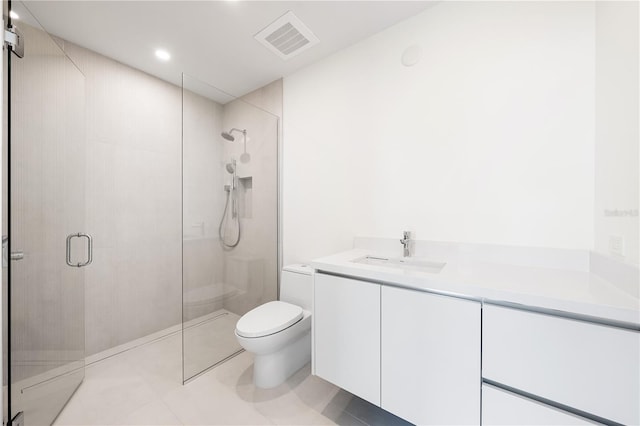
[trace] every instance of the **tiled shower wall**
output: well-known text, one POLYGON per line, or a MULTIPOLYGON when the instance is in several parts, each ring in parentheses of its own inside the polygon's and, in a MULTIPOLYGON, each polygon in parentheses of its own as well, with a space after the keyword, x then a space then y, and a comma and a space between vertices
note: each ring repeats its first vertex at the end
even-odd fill
MULTIPOLYGON (((192 327, 183 328, 183 375, 187 379, 221 361, 241 349, 234 335, 235 321, 243 314, 261 304, 276 299, 278 271, 278 164, 279 116, 282 104, 282 83, 278 80, 243 97, 212 108, 210 101, 185 92, 183 140, 183 210, 184 214, 183 267, 183 320, 192 327), (231 199, 237 200, 237 210, 233 210, 229 195, 224 187, 232 184, 232 176, 225 167, 230 163, 236 163, 236 186, 231 199), (244 155, 244 138, 241 132, 233 133, 235 141, 225 140, 220 133, 232 129, 246 129, 246 155, 244 155), (237 217, 240 223, 240 238, 236 247, 223 247, 217 231, 221 225, 227 244, 233 244, 238 236, 237 217), (227 204, 226 221, 221 222, 227 204), (208 327, 199 327, 207 322, 208 327), (232 211, 238 214, 232 218, 232 211)), ((184 87, 215 92, 216 88, 195 78, 184 76, 184 87)))
POLYGON ((86 271, 86 353, 90 355, 180 323, 182 302, 181 269, 181 152, 183 108, 184 101, 185 138, 195 142, 195 151, 183 152, 191 181, 185 179, 184 244, 185 288, 222 282, 243 280, 244 268, 240 268, 236 277, 232 265, 247 258, 260 258, 259 289, 248 287, 249 293, 237 300, 231 299, 225 308, 240 314, 256 305, 277 297, 277 161, 278 117, 282 109, 282 81, 277 81, 223 106, 186 90, 183 98, 180 88, 71 43, 65 43, 64 49, 86 76, 87 194, 87 230, 94 235, 94 263, 86 271), (217 240, 217 224, 222 213, 224 164, 231 155, 239 159, 241 144, 225 145, 219 135, 222 129, 233 126, 247 128, 250 137, 247 147, 253 158, 244 171, 254 176, 253 208, 260 213, 243 220, 243 240, 235 251, 223 252, 217 240))
MULTIPOLYGON (((277 298, 278 263, 278 155, 279 119, 282 115, 282 80, 277 80, 269 84, 225 105, 223 111, 223 125, 225 129, 235 127, 247 130, 247 151, 252 158, 246 164, 239 161, 244 149, 243 143, 223 143, 223 156, 227 161, 232 158, 237 160, 240 183, 240 194, 244 202, 240 202, 242 237, 238 246, 230 251, 225 251, 225 285, 231 287, 239 287, 242 295, 238 297, 230 297, 225 300, 224 308, 241 316, 254 307, 277 298), (249 182, 250 186, 242 187, 249 182)), ((243 140, 239 136, 236 141, 243 140)))
POLYGON ((63 48, 86 76, 86 140, 87 146, 86 181, 86 230, 94 236, 94 262, 86 271, 86 351, 89 355, 180 323, 181 309, 181 89, 91 51, 66 42, 63 48))
MULTIPOLYGON (((184 116, 183 172, 184 192, 184 296, 184 319, 188 321, 224 308, 240 316, 258 305, 277 298, 277 255, 278 127, 282 104, 282 81, 278 80, 241 98, 212 108, 211 101, 189 94, 185 99, 184 116), (223 249, 218 236, 218 229, 226 201, 225 185, 230 183, 231 177, 224 165, 235 160, 237 165, 238 183, 237 193, 241 228, 241 238, 238 247, 223 249), (219 133, 234 128, 247 130, 247 151, 252 159, 245 163, 239 160, 244 151, 243 136, 235 132, 236 141, 231 142, 223 139, 219 133), (202 114, 209 107, 207 114, 202 114)), ((234 241, 236 233, 235 221, 227 221, 227 241, 234 241)), ((187 85, 200 82, 188 77, 187 85)))
MULTIPOLYGON (((182 89, 84 48, 58 39, 67 54, 85 76, 86 190, 86 231, 94 236, 94 261, 85 271, 86 354, 91 355, 180 323, 182 308, 182 194, 181 164, 183 104, 182 89)), ((197 141, 198 149, 193 153, 199 161, 186 160, 194 179, 185 183, 184 196, 209 193, 208 197, 195 197, 190 205, 194 210, 185 209, 185 234, 203 238, 185 239, 185 268, 191 259, 195 267, 188 267, 193 276, 184 278, 196 285, 225 281, 233 271, 225 265, 245 256, 259 256, 267 273, 261 274, 262 283, 260 293, 252 303, 275 299, 277 291, 277 117, 270 116, 267 127, 260 123, 268 113, 241 101, 231 102, 224 106, 190 92, 185 92, 184 101, 185 116, 193 119, 184 126, 192 133, 184 136, 197 141), (251 167, 257 186, 268 185, 256 194, 254 208, 267 212, 246 221, 243 243, 235 252, 223 253, 217 240, 217 227, 223 201, 223 169, 227 156, 219 132, 238 119, 254 138, 247 148, 253 154, 251 167), (269 146, 262 149, 265 139, 257 135, 263 131, 272 135, 269 146), (201 230, 194 226, 200 224, 199 212, 207 212, 201 230)), ((247 95, 247 100, 278 114, 282 108, 281 80, 247 95)), ((242 303, 228 308, 241 313, 247 310, 242 303)), ((234 144, 231 149, 239 150, 242 144, 234 144)))
MULTIPOLYGON (((218 227, 224 204, 223 177, 224 163, 222 157, 222 105, 185 90, 184 94, 183 131, 183 220, 184 231, 183 238, 183 289, 184 317, 186 321, 205 315, 222 308, 223 273, 224 256, 218 235, 218 227), (218 292, 219 303, 202 303, 202 299, 212 297, 212 293, 218 292)), ((185 86, 189 88, 189 80, 195 80, 185 76, 185 86)))

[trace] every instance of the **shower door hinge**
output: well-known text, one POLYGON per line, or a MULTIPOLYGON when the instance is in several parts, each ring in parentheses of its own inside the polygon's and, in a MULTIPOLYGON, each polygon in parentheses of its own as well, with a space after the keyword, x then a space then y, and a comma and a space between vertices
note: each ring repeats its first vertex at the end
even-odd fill
POLYGON ((20 412, 14 416, 10 423, 10 426, 24 426, 24 412, 20 412))
POLYGON ((20 58, 24 58, 24 38, 22 34, 18 29, 18 28, 12 25, 8 25, 7 29, 4 30, 4 42, 9 46, 10 50, 20 58))

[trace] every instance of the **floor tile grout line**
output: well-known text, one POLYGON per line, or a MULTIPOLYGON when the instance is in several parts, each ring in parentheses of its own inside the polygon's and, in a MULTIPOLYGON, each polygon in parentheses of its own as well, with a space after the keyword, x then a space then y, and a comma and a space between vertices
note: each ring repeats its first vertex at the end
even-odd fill
POLYGON ((184 425, 180 420, 161 399, 155 399, 145 403, 126 413, 118 417, 114 422, 118 425, 129 425, 125 421, 130 415, 146 407, 158 402, 162 403, 169 411, 175 419, 177 419, 180 423, 180 425, 184 425))
POLYGON ((185 426, 185 424, 179 416, 179 415, 172 410, 170 406, 164 400, 164 398, 160 398, 159 400, 169 411, 174 417, 174 418, 178 420, 179 423, 177 424, 180 426, 185 426))

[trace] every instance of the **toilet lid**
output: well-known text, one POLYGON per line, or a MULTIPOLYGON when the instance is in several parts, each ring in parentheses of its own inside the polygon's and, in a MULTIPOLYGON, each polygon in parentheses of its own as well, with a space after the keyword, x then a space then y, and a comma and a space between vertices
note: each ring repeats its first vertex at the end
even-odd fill
POLYGON ((260 337, 276 333, 298 322, 303 316, 303 311, 301 307, 286 302, 278 301, 272 301, 257 307, 247 313, 241 317, 236 326, 236 332, 239 336, 246 337, 260 337))

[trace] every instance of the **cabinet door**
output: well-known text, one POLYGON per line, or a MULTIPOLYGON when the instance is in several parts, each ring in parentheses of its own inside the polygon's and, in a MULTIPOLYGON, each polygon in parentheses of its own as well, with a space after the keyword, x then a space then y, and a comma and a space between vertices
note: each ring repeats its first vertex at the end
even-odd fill
POLYGON ((481 353, 481 307, 480 303, 415 291, 384 286, 382 292, 382 408, 416 424, 480 424, 481 373, 480 369, 481 353))
POLYGON ((483 385, 482 406, 482 425, 584 425, 595 424, 586 419, 566 412, 530 399, 487 385, 483 385))
POLYGON ((316 375, 376 405, 380 405, 380 285, 351 279, 326 275, 317 273, 314 282, 314 359, 316 375))

